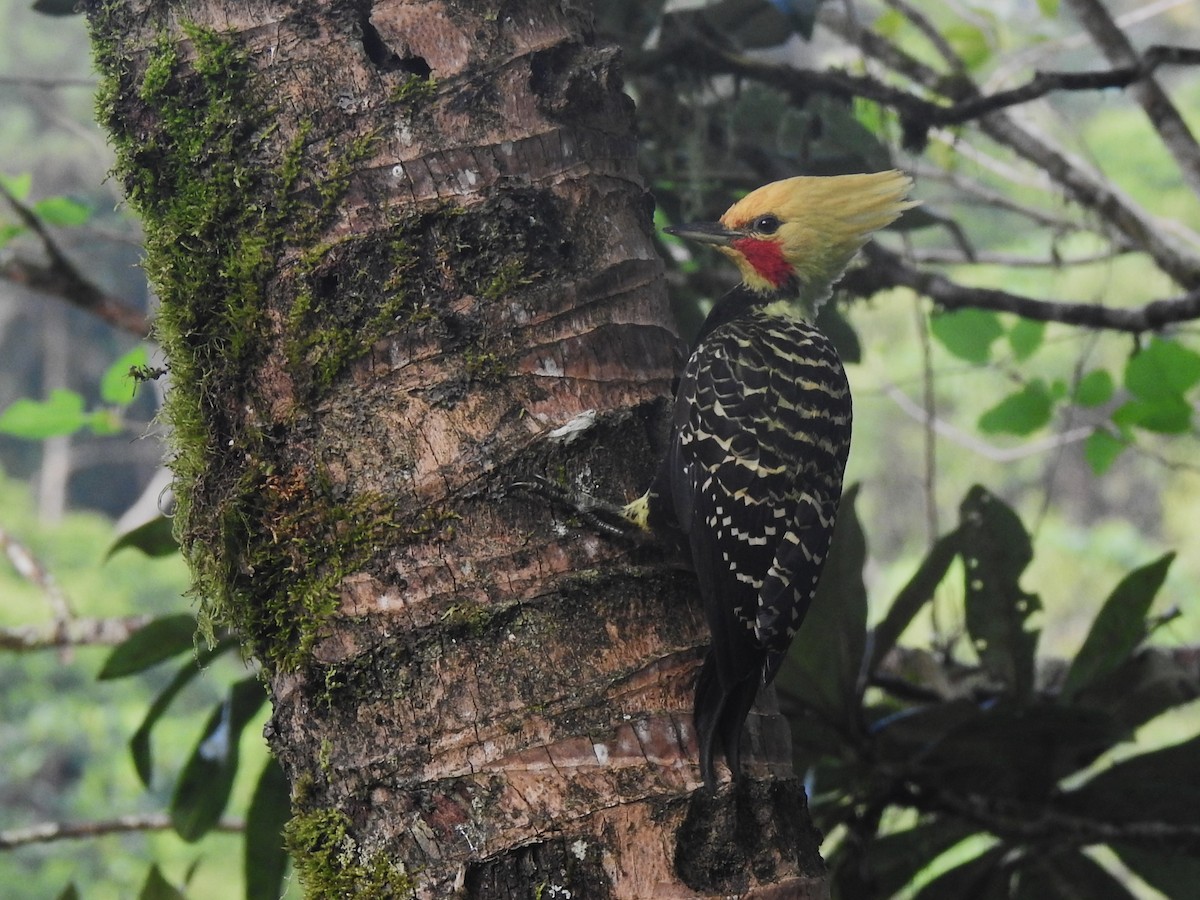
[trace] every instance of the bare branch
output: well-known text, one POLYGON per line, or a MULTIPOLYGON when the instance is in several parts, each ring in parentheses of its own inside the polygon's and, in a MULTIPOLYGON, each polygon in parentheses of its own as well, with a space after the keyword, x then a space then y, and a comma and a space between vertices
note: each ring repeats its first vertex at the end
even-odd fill
POLYGON ((0 526, 0 545, 19 575, 40 589, 47 601, 57 625, 63 625, 74 618, 75 614, 68 599, 52 575, 41 563, 31 550, 0 526))
MULTIPOLYGON (((1200 287, 1200 256, 1186 251, 1164 237, 1162 225, 1124 194, 1028 128, 1020 125, 1002 111, 992 111, 978 118, 980 127, 989 137, 1009 147, 1046 174, 1074 200, 1097 213, 1099 221, 1119 243, 1131 243, 1151 255, 1162 270, 1188 290, 1200 287)), ((964 79, 948 80, 940 73, 913 58, 877 34, 860 28, 849 20, 830 17, 824 22, 868 54, 931 91, 948 94, 953 101, 975 102, 981 97, 974 85, 964 79)), ((922 100, 909 95, 910 99, 894 107, 904 116, 920 115, 922 100)))
POLYGON ((938 273, 921 271, 911 266, 894 252, 872 242, 863 253, 873 265, 851 272, 841 285, 859 295, 867 295, 889 287, 908 287, 928 297, 946 310, 971 307, 1013 313, 1036 321, 1056 322, 1089 328, 1104 329, 1138 334, 1160 330, 1172 324, 1200 318, 1200 286, 1179 297, 1159 300, 1134 308, 1115 308, 1095 304, 1062 302, 1037 299, 997 289, 971 287, 959 284, 938 273))
POLYGON ((931 44, 954 73, 960 75, 965 74, 966 70, 962 60, 955 51, 938 28, 926 17, 905 0, 884 0, 887 4, 901 13, 931 44))
MULTIPOLYGON (((50 822, 0 832, 0 849, 11 849, 32 844, 72 839, 86 839, 120 833, 170 830, 173 826, 170 817, 163 813, 124 816, 108 820, 82 823, 70 823, 50 822)), ((244 822, 226 819, 216 825, 217 830, 227 832, 244 832, 244 822)))
POLYGON ((152 619, 148 614, 118 618, 75 618, 63 622, 0 628, 0 649, 18 652, 25 652, 83 646, 114 646, 124 641, 152 619))
MULTIPOLYGON (((1127 70, 1145 69, 1143 76, 1130 85, 1132 94, 1141 106, 1176 162, 1182 175, 1194 193, 1200 196, 1200 147, 1180 113, 1158 81, 1152 75, 1154 62, 1165 59, 1163 52, 1172 48, 1150 47, 1141 58, 1126 35, 1099 0, 1067 0, 1077 18, 1110 62, 1127 70)), ((1200 49, 1193 49, 1184 57, 1193 62, 1200 59, 1200 49)))
POLYGON ((84 88, 95 89, 98 83, 94 78, 71 77, 55 78, 39 78, 22 76, 0 75, 0 85, 41 89, 84 88))
POLYGON ((54 295, 98 317, 112 326, 141 337, 146 337, 150 331, 149 323, 145 315, 121 300, 106 293, 86 278, 65 255, 36 213, 13 195, 4 185, 0 184, 0 192, 25 226, 38 237, 49 259, 49 265, 39 266, 21 260, 9 260, 0 267, 0 276, 29 288, 54 295))
POLYGON ((1089 427, 1079 427, 1045 438, 1028 442, 1016 447, 1006 448, 995 446, 931 414, 927 408, 913 400, 898 387, 892 384, 884 384, 883 391, 906 414, 926 428, 947 439, 987 459, 997 462, 1007 462, 1044 453, 1088 438, 1095 429, 1089 427))
POLYGON ((1106 822, 1081 816, 1042 804, 1031 804, 972 794, 960 794, 947 790, 924 791, 914 785, 907 785, 906 790, 910 801, 917 809, 950 813, 963 817, 997 836, 1025 842, 1048 840, 1080 847, 1100 844, 1117 843, 1195 853, 1200 849, 1200 825, 1183 825, 1159 821, 1106 822))
POLYGON ((935 249, 913 250, 910 255, 912 259, 920 263, 952 265, 994 265, 1012 268, 1065 268, 1075 266, 1109 262, 1122 254, 1122 251, 1112 250, 1093 254, 1064 258, 1054 256, 1038 257, 1001 253, 975 252, 968 256, 960 252, 935 249))

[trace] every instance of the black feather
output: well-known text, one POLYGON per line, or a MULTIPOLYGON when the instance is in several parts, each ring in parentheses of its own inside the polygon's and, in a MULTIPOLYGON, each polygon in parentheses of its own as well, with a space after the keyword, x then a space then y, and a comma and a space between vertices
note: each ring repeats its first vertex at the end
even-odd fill
POLYGON ((716 304, 681 377, 675 403, 671 443, 650 492, 650 525, 668 532, 688 551, 698 579, 712 643, 696 684, 694 716, 705 783, 715 785, 714 758, 718 744, 735 779, 739 774, 741 732, 761 686, 772 679, 808 607, 828 549, 850 440, 851 401, 845 374, 830 341, 813 326, 783 313, 774 300, 740 286, 716 304))

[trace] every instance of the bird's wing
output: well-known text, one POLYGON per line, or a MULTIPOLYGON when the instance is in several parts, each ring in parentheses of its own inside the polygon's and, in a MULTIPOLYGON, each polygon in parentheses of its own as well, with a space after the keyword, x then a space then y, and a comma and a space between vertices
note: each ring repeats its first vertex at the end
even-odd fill
POLYGON ((775 555, 775 545, 787 526, 787 511, 778 505, 786 493, 790 475, 761 439, 769 424, 770 409, 765 407, 770 375, 760 358, 748 353, 736 328, 726 327, 711 335, 689 360, 677 400, 673 450, 677 455, 672 495, 681 528, 687 533, 690 551, 704 597, 721 685, 726 688, 752 675, 756 678, 763 662, 754 635, 760 591, 775 555))
POLYGON ((838 507, 837 498, 818 492, 802 492, 794 508, 790 524, 779 545, 760 594, 755 626, 755 636, 766 652, 764 680, 769 683, 778 671, 794 636, 800 627, 813 599, 830 544, 838 507))

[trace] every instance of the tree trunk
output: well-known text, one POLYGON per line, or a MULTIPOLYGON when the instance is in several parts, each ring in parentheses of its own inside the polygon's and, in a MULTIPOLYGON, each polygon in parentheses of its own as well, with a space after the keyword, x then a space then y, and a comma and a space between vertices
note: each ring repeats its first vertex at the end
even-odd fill
POLYGON ((557 519, 547 505, 508 493, 507 484, 536 473, 609 497, 633 497, 650 481, 673 375, 682 361, 649 233, 652 202, 637 174, 630 102, 622 93, 614 49, 596 45, 583 18, 550 1, 294 3, 109 0, 89 10, 103 83, 99 104, 131 202, 147 221, 147 268, 162 299, 157 330, 169 356, 179 534, 195 575, 197 597, 218 627, 233 626, 260 662, 275 710, 267 734, 292 783, 295 812, 287 840, 311 896, 629 897, 817 896, 821 864, 778 716, 760 720, 745 785, 706 796, 699 788, 689 704, 699 648, 708 640, 691 579, 655 548, 632 548, 557 519))

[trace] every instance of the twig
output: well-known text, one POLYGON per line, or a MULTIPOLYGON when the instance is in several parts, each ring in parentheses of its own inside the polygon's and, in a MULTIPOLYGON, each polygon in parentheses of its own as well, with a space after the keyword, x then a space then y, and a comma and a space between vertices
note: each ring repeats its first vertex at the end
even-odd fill
POLYGON ((62 626, 74 619, 75 614, 67 597, 53 576, 41 563, 32 551, 2 527, 0 527, 0 545, 19 575, 39 588, 45 597, 57 626, 62 626))
MULTIPOLYGON (((1200 147, 1177 108, 1152 74, 1155 66, 1170 48, 1151 47, 1141 57, 1100 0, 1066 0, 1080 23, 1088 32, 1110 63, 1125 69, 1145 69, 1143 76, 1130 85, 1132 95, 1142 107, 1153 126, 1174 158, 1184 179, 1195 193, 1200 197, 1200 147)), ((1200 61, 1200 49, 1192 49, 1186 58, 1200 61)))
POLYGON ((1097 253, 1066 258, 1052 256, 1044 257, 1037 257, 1000 253, 977 252, 968 257, 960 252, 936 249, 914 250, 909 253, 910 258, 919 263, 953 265, 995 265, 1010 268, 1062 268, 1108 262, 1128 251, 1113 250, 1097 253))
POLYGON ((42 89, 81 88, 95 89, 99 83, 93 78, 73 77, 55 78, 37 78, 33 77, 0 75, 0 85, 4 85, 42 89))
POLYGON ((18 260, 10 260, 0 267, 0 276, 33 289, 54 295, 94 315, 113 326, 141 337, 148 336, 150 329, 146 316, 131 306, 105 292, 84 277, 63 252, 36 213, 0 184, 0 193, 26 227, 38 237, 50 262, 45 267, 18 260))
POLYGON ((937 477, 935 424, 937 421, 935 383, 933 366, 932 347, 927 318, 919 297, 914 302, 915 321, 920 344, 922 364, 922 410, 924 414, 923 433, 925 466, 924 477, 927 535, 927 545, 932 548, 940 532, 936 493, 937 477))
POLYGON ((921 271, 912 267, 897 254, 871 242, 863 252, 872 265, 852 272, 841 284, 857 294, 870 294, 887 287, 904 286, 919 292, 947 310, 971 307, 1013 313, 1036 321, 1056 322, 1089 328, 1110 330, 1137 334, 1158 331, 1172 324, 1200 318, 1200 286, 1179 297, 1157 300, 1135 308, 1116 308, 1087 303, 1072 303, 1037 299, 997 289, 971 287, 959 284, 938 273, 921 271))
POLYGON ((966 69, 961 58, 957 54, 938 28, 925 16, 904 0, 885 0, 888 6, 892 7, 902 14, 931 44, 950 68, 957 75, 965 75, 966 69))
MULTIPOLYGON (((1129 242, 1151 255, 1162 270, 1187 289, 1200 288, 1200 258, 1164 239, 1161 226, 1132 200, 1028 128, 1020 126, 1002 111, 996 110, 978 118, 980 129, 988 136, 1012 149, 1050 177, 1073 199, 1097 213, 1100 223, 1121 242, 1129 242)), ((952 101, 977 101, 980 96, 973 84, 962 79, 948 81, 940 73, 904 52, 879 35, 861 28, 848 20, 831 16, 823 20, 825 24, 858 46, 861 50, 931 91, 949 95, 952 101)), ((920 112, 917 105, 910 105, 907 110, 896 106, 902 115, 920 112)))
POLYGON ((1078 847, 1112 843, 1128 844, 1160 850, 1174 850, 1193 854, 1200 850, 1200 825, 1186 825, 1157 821, 1107 822, 1085 817, 1044 804, 1029 804, 972 794, 958 794, 948 790, 923 790, 913 785, 907 785, 907 798, 917 809, 950 813, 960 816, 999 837, 1028 842, 1047 840, 1078 847))
POLYGON ((1036 455, 1087 439, 1095 429, 1089 427, 1078 427, 1050 437, 1028 442, 1017 447, 1007 448, 998 447, 929 414, 925 407, 913 400, 895 385, 888 383, 883 385, 883 391, 904 412, 924 427, 953 442, 989 460, 1004 463, 1036 455))
MULTIPOLYGON (((11 849, 32 844, 71 839, 85 839, 120 833, 159 831, 173 829, 170 817, 162 813, 123 816, 108 820, 80 823, 47 822, 25 827, 0 831, 0 849, 11 849)), ((224 818, 215 826, 217 830, 227 832, 244 832, 244 822, 224 818)))
POLYGON ((73 618, 68 621, 0 628, 0 649, 18 652, 25 652, 83 646, 116 646, 150 621, 152 617, 145 615, 137 615, 118 618, 73 618))

